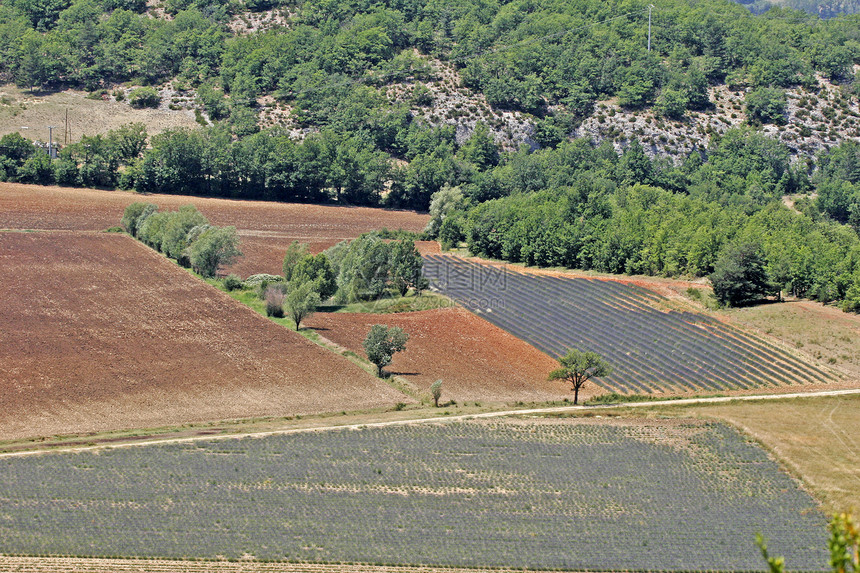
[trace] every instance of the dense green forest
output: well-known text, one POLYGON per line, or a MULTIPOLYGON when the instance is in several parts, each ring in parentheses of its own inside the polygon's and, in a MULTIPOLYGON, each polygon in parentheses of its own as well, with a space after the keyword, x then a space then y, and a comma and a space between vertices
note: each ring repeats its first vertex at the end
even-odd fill
POLYGON ((0 138, 0 177, 4 180, 285 201, 321 201, 430 210, 434 217, 427 235, 451 245, 464 240, 474 253, 537 265, 561 265, 612 272, 707 276, 733 244, 754 244, 765 259, 772 288, 825 301, 842 301, 846 310, 860 308, 860 146, 852 140, 792 164, 788 147, 756 130, 761 123, 780 123, 787 88, 801 89, 813 99, 821 75, 840 85, 841 114, 852 120, 860 87, 853 69, 860 61, 860 15, 827 19, 779 7, 758 15, 728 0, 655 0, 652 16, 652 50, 648 51, 648 3, 625 0, 522 0, 510 1, 418 0, 362 1, 168 0, 154 6, 138 0, 3 0, 0 4, 0 74, 27 88, 52 89, 69 86, 111 91, 117 84, 154 85, 170 80, 193 91, 213 124, 196 130, 169 130, 151 137, 137 124, 68 145, 53 162, 17 133, 0 138), (725 84, 747 92, 747 127, 732 129, 681 161, 649 157, 634 137, 620 154, 611 143, 570 138, 571 130, 595 111, 595 103, 611 98, 626 109, 653 108, 667 119, 710 108, 709 87, 725 84), (421 120, 412 110, 433 104, 436 61, 453 66, 463 86, 483 96, 493 112, 516 111, 534 120, 534 145, 515 150, 501 148, 486 123, 478 123, 468 137, 458 137, 456 127, 421 120), (290 110, 302 136, 284 126, 261 127, 257 116, 263 96, 290 110), (267 9, 280 13, 286 25, 235 34, 230 22, 267 9), (782 202, 786 195, 799 196, 791 207, 782 202), (389 87, 405 88, 392 98, 389 87))
POLYGON ((860 17, 853 16, 824 20, 801 12, 776 8, 758 17, 729 0, 654 0, 652 51, 647 50, 648 2, 625 0, 516 0, 512 2, 451 0, 391 0, 380 2, 317 0, 272 2, 261 0, 164 0, 164 17, 155 17, 142 0, 4 0, 0 5, 0 72, 24 87, 70 84, 95 89, 126 81, 155 84, 175 77, 200 89, 201 98, 213 117, 230 116, 240 133, 253 127, 247 120, 261 95, 270 94, 293 107, 304 123, 341 129, 372 123, 389 110, 379 88, 386 83, 426 78, 430 72, 425 55, 456 64, 466 85, 482 91, 491 106, 558 118, 557 125, 589 113, 595 100, 616 96, 623 105, 644 106, 669 92, 691 109, 707 106, 707 83, 727 80, 756 88, 813 84, 816 71, 838 80, 852 76, 852 64, 860 61, 860 17), (242 35, 233 35, 227 25, 232 15, 276 6, 289 13, 288 26, 242 35))
POLYGON ((838 16, 842 14, 853 14, 860 13, 860 1, 856 0, 735 0, 744 5, 755 13, 762 13, 776 6, 787 7, 805 11, 811 14, 816 14, 823 18, 830 18, 838 16))

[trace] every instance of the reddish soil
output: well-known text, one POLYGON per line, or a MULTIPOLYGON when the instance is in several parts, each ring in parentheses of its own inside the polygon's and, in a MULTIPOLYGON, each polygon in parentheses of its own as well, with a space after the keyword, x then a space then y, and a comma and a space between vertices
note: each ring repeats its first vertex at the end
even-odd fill
MULTIPOLYGON (((436 379, 443 379, 443 402, 452 399, 462 401, 479 401, 483 403, 559 400, 572 397, 572 393, 562 382, 547 382, 548 373, 558 366, 556 361, 528 344, 461 308, 457 307, 402 314, 378 314, 318 313, 305 320, 306 326, 313 328, 326 338, 363 356, 362 343, 372 325, 377 323, 401 327, 410 335, 406 350, 396 355, 386 370, 402 377, 424 394, 436 379)), ((599 389, 586 387, 581 395, 586 398, 599 389)))
POLYGON ((395 404, 409 399, 346 360, 263 318, 125 235, 77 232, 0 232, 0 262, 5 282, 0 294, 3 322, 0 345, 0 439, 168 425, 213 420, 351 410, 395 404))
POLYGON ((385 227, 420 232, 429 220, 429 215, 406 211, 397 211, 359 207, 329 206, 220 199, 167 195, 142 195, 129 192, 53 187, 0 183, 0 229, 21 229, 98 231, 118 225, 126 206, 134 202, 149 202, 157 204, 161 210, 176 210, 180 205, 193 204, 216 226, 236 226, 243 241, 244 259, 224 272, 235 272, 244 277, 260 272, 280 274, 286 247, 294 240, 310 243, 312 250, 321 250, 342 240, 353 238, 364 232, 385 227))

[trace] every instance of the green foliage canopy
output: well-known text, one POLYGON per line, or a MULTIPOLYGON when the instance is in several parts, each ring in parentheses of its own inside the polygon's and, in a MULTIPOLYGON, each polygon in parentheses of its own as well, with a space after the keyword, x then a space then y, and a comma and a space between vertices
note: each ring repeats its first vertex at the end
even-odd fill
POLYGON ((389 327, 379 324, 374 324, 363 342, 363 346, 370 362, 377 366, 377 377, 383 377, 384 373, 383 368, 391 363, 394 353, 405 350, 409 335, 399 327, 389 327))

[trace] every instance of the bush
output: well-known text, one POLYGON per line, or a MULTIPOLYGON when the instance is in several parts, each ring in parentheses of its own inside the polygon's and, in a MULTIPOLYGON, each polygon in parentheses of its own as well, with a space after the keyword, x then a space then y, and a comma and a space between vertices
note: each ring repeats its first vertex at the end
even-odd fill
POLYGON ((238 290, 243 288, 244 284, 240 277, 235 274, 230 274, 222 280, 222 284, 226 291, 231 291, 238 290))
POLYGON ((287 285, 285 282, 277 280, 273 281, 264 280, 256 285, 256 295, 259 300, 266 300, 267 291, 270 289, 277 289, 286 294, 287 289, 287 285))
POLYGON ((284 318, 284 312, 283 305, 285 297, 285 293, 277 286, 270 286, 266 288, 264 295, 265 301, 266 316, 280 318, 284 318))
POLYGON ((143 108, 147 107, 154 108, 160 104, 161 98, 157 91, 151 87, 140 87, 131 91, 129 95, 129 102, 132 107, 139 108, 143 108))
POLYGON ((178 211, 169 213, 163 228, 160 250, 168 256, 175 259, 183 266, 188 266, 188 261, 185 252, 191 242, 190 233, 192 229, 208 224, 207 219, 198 211, 194 205, 185 205, 180 207, 178 211))
POLYGON ((124 214, 121 220, 121 224, 131 236, 137 237, 142 223, 151 215, 157 211, 158 207, 154 204, 149 203, 135 202, 126 207, 124 214))
POLYGON ((251 286, 259 286, 263 283, 272 283, 283 282, 285 281, 284 277, 278 275, 274 275, 263 273, 255 274, 250 276, 244 281, 246 285, 251 286))
POLYGON ((137 231, 137 238, 152 248, 160 251, 162 242, 165 225, 169 217, 169 213, 154 212, 139 224, 137 231))
POLYGON ((666 88, 658 96, 654 106, 658 114, 664 117, 675 119, 682 118, 687 108, 688 102, 687 96, 682 92, 676 89, 666 88))

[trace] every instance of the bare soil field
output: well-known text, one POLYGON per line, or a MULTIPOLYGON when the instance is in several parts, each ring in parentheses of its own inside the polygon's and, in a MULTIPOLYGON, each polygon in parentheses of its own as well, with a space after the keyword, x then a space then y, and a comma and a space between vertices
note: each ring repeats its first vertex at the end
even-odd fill
POLYGON ((19 229, 97 231, 118 225, 126 206, 134 202, 149 202, 157 204, 161 210, 176 210, 180 205, 193 204, 214 224, 221 226, 234 225, 243 239, 242 250, 246 256, 224 272, 235 272, 244 277, 256 273, 280 274, 286 247, 294 240, 309 243, 314 250, 322 250, 342 240, 353 238, 364 232, 385 227, 420 232, 429 220, 429 215, 406 211, 396 211, 370 208, 235 200, 168 195, 143 195, 130 192, 53 187, 6 183, 0 183, 0 229, 19 229))
POLYGON ((3 322, 0 347, 0 439, 175 425, 199 421, 264 416, 279 416, 380 407, 410 400, 348 361, 271 322, 200 281, 160 255, 122 235, 75 232, 1 232, 0 237, 0 262, 5 282, 0 294, 3 322))
POLYGON ((61 126, 54 130, 53 139, 63 144, 63 127, 68 109, 72 143, 79 141, 82 135, 92 136, 104 133, 125 124, 139 122, 144 124, 150 136, 172 128, 198 128, 194 113, 191 109, 171 110, 165 106, 158 109, 136 109, 124 102, 107 101, 88 99, 86 92, 70 89, 59 92, 31 92, 22 90, 11 84, 0 85, 0 136, 16 131, 28 139, 37 139, 47 142, 49 135, 47 126, 61 126))
MULTIPOLYGON (((409 313, 383 314, 319 313, 306 319, 304 324, 318 332, 322 336, 364 357, 362 343, 372 325, 377 323, 402 327, 410 336, 405 352, 397 353, 386 370, 404 378, 419 391, 425 393, 436 379, 443 379, 442 403, 453 399, 459 402, 476 401, 483 403, 549 401, 573 397, 572 393, 564 383, 547 381, 548 373, 557 367, 557 362, 532 346, 496 327, 462 308, 456 307, 409 313)), ((603 392, 597 387, 585 387, 584 396, 589 397, 591 391, 603 392)))

